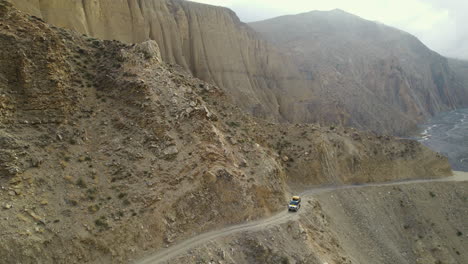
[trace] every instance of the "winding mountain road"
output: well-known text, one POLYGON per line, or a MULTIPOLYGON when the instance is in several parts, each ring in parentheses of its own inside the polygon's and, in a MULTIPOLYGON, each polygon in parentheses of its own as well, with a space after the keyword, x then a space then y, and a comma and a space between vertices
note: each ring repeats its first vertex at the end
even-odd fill
MULTIPOLYGON (((263 229, 269 226, 276 225, 287 222, 287 221, 297 219, 301 213, 301 209, 296 213, 290 213, 285 210, 267 218, 262 219, 237 225, 231 226, 225 228, 204 233, 180 242, 168 248, 163 249, 151 255, 145 257, 135 262, 137 264, 158 264, 166 262, 191 249, 204 244, 212 240, 245 231, 254 231, 263 229)), ((468 181, 468 173, 460 172, 456 172, 455 176, 438 179, 421 179, 400 181, 381 183, 364 184, 356 185, 333 186, 321 187, 308 190, 305 191, 300 194, 303 198, 303 200, 316 194, 325 192, 349 189, 353 189, 371 187, 375 187, 392 186, 406 184, 443 182, 462 181, 468 181)))

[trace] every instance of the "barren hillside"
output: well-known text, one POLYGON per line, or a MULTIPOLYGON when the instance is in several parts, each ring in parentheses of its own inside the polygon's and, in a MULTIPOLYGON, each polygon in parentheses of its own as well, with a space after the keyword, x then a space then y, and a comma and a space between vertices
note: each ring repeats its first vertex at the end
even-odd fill
POLYGON ((363 128, 371 128, 378 131, 385 131, 388 124, 393 127, 394 132, 401 133, 418 123, 439 112, 468 105, 468 83, 462 82, 461 76, 457 76, 449 66, 447 59, 429 49, 415 37, 405 32, 374 22, 366 20, 340 10, 331 11, 314 11, 297 15, 285 16, 248 24, 268 40, 297 61, 302 71, 313 73, 324 88, 350 115, 347 120, 348 124, 363 128))
POLYGON ((446 159, 415 142, 372 134, 341 127, 321 127, 317 125, 279 125, 252 118, 230 103, 230 99, 217 87, 194 78, 179 67, 165 64, 161 59, 158 44, 153 41, 130 45, 114 41, 103 41, 51 26, 37 18, 18 11, 4 1, 0 1, 0 190, 1 219, 0 263, 122 263, 146 250, 156 250, 204 231, 270 215, 283 207, 289 188, 288 183, 328 184, 357 183, 426 177, 435 178, 451 175, 451 171, 446 159))
POLYGON ((464 60, 454 59, 449 58, 448 61, 450 67, 454 72, 457 77, 457 81, 459 81, 461 86, 464 87, 464 91, 467 96, 468 94, 468 61, 464 60))
POLYGON ((466 198, 468 183, 466 174, 463 182, 445 182, 372 187, 358 187, 345 190, 327 191, 304 197, 305 205, 297 215, 291 214, 288 219, 267 225, 261 229, 253 229, 218 238, 185 252, 165 263, 202 263, 206 262, 231 264, 236 263, 296 263, 319 264, 328 263, 333 264, 370 263, 388 264, 467 263, 468 255, 465 250, 468 245, 466 215, 467 208, 466 198))
POLYGON ((235 14, 228 9, 179 0, 101 0, 97 1, 13 0, 17 7, 52 24, 102 39, 114 39, 129 43, 137 43, 150 39, 156 40, 160 47, 163 60, 168 63, 177 63, 201 79, 217 85, 230 95, 238 106, 259 117, 281 122, 304 123, 340 124, 374 131, 397 134, 405 133, 423 120, 438 112, 465 105, 468 98, 459 92, 461 88, 455 85, 453 73, 447 65, 446 59, 429 50, 414 37, 402 32, 340 12, 314 13, 270 20, 248 25, 241 23, 235 14), (252 30, 251 25, 264 36, 252 30), (264 39, 272 40, 276 47, 264 39))

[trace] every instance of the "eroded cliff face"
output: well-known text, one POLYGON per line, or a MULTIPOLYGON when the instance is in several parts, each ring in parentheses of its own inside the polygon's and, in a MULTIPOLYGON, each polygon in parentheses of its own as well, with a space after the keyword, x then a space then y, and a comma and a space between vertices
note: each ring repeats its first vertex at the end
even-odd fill
POLYGON ((65 27, 103 39, 116 39, 126 42, 138 42, 148 39, 155 39, 159 44, 163 59, 167 62, 181 65, 203 80, 216 83, 231 95, 239 106, 257 116, 277 121, 304 122, 334 122, 343 120, 346 115, 338 104, 330 103, 333 99, 324 93, 319 93, 319 85, 309 73, 300 71, 294 63, 256 35, 249 27, 239 21, 233 12, 227 9, 182 1, 153 0, 149 1, 87 1, 74 5, 65 4, 61 1, 46 1, 38 2, 24 0, 13 3, 21 9, 36 15, 55 25, 65 27))
POLYGON ((156 40, 160 47, 162 56, 165 62, 178 64, 189 70, 199 78, 217 84, 230 94, 238 105, 260 117, 283 121, 304 121, 309 117, 303 116, 307 111, 296 114, 295 100, 313 98, 313 93, 304 77, 291 62, 260 38, 244 24, 240 22, 236 15, 228 9, 178 0, 149 0, 141 1, 131 0, 117 1, 111 0, 66 2, 62 1, 40 1, 20 0, 12 2, 20 9, 35 15, 54 25, 67 28, 102 39, 114 39, 129 43, 136 43, 149 39, 156 40))
POLYGON ((199 78, 217 84, 231 95, 239 106, 257 116, 277 121, 335 123, 376 131, 400 134, 414 128, 415 124, 434 114, 466 103, 466 98, 454 92, 453 77, 445 59, 429 50, 413 37, 401 32, 339 12, 330 15, 304 16, 250 24, 280 49, 272 46, 248 26, 240 22, 236 15, 228 9, 178 0, 101 0, 97 1, 15 0, 14 4, 20 9, 35 15, 54 25, 67 28, 102 39, 114 39, 129 43, 137 43, 149 39, 157 40, 164 61, 179 64, 199 78))

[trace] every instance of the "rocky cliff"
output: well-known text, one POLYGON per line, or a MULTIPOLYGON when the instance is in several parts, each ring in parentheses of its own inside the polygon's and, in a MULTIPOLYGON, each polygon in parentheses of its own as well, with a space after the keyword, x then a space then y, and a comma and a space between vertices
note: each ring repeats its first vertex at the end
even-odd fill
POLYGON ((465 95, 461 98, 465 98, 468 97, 468 61, 464 60, 455 59, 449 58, 448 60, 450 68, 452 69, 455 74, 457 80, 459 84, 458 87, 460 88, 459 91, 460 94, 464 94, 465 95))
POLYGON ((236 15, 228 9, 178 0, 110 0, 65 2, 61 1, 14 0, 14 4, 21 9, 43 19, 49 23, 103 39, 116 39, 128 43, 141 42, 148 39, 156 40, 160 47, 164 61, 179 64, 199 78, 217 84, 231 95, 239 106, 257 116, 277 121, 334 123, 354 126, 375 131, 401 134, 414 127, 416 123, 437 112, 454 108, 466 102, 466 98, 454 93, 453 78, 445 59, 429 50, 415 38, 405 33, 340 12, 322 13, 313 13, 250 24, 278 47, 273 47, 248 26, 240 22, 236 15))
POLYGON ((468 105, 468 95, 464 93, 456 76, 449 66, 447 59, 430 50, 412 35, 381 24, 365 20, 340 10, 334 10, 329 12, 315 11, 297 15, 280 17, 248 24, 291 57, 295 59, 303 71, 311 72, 319 81, 326 92, 332 94, 333 100, 344 108, 344 112, 349 114, 345 123, 358 127, 370 128, 382 131, 388 130, 390 125, 392 131, 400 133, 438 112, 468 105))
POLYGON ((150 41, 133 46, 116 41, 102 41, 48 25, 37 18, 18 11, 3 1, 0 5, 0 191, 1 219, 0 263, 126 263, 141 251, 158 249, 204 231, 272 214, 284 205, 289 187, 288 183, 327 184, 357 183, 426 177, 433 178, 449 175, 451 171, 446 159, 415 142, 374 135, 340 127, 321 127, 317 125, 278 125, 255 119, 239 110, 218 87, 194 78, 176 66, 171 66, 162 62, 157 42, 150 41))
POLYGON ((151 39, 156 40, 160 47, 162 57, 165 62, 178 64, 189 70, 197 77, 220 86, 233 97, 238 105, 260 117, 282 120, 298 121, 303 114, 294 115, 295 102, 300 97, 305 99, 312 97, 312 90, 307 89, 307 83, 291 62, 260 38, 247 26, 239 21, 236 15, 228 9, 178 0, 124 0, 76 1, 72 3, 61 1, 45 1, 19 0, 13 2, 18 8, 39 17, 52 24, 74 30, 101 39, 114 39, 129 43, 136 43, 151 39))

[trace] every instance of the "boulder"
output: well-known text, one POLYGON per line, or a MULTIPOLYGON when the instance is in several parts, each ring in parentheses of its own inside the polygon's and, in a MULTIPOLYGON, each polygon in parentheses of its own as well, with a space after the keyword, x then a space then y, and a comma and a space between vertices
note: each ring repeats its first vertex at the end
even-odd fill
POLYGON ((161 55, 159 47, 156 41, 152 40, 149 40, 142 43, 138 44, 137 44, 135 48, 137 52, 139 52, 143 55, 145 59, 153 59, 159 62, 161 62, 161 55))

